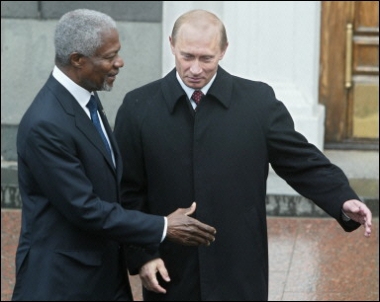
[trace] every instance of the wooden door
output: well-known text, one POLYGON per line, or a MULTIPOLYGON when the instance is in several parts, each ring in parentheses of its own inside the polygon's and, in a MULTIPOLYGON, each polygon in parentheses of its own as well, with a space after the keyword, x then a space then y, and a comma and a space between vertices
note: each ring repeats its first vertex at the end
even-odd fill
POLYGON ((319 102, 326 107, 325 133, 325 148, 352 149, 378 149, 379 143, 379 1, 321 1, 322 7, 321 34, 320 80, 319 87, 319 102))

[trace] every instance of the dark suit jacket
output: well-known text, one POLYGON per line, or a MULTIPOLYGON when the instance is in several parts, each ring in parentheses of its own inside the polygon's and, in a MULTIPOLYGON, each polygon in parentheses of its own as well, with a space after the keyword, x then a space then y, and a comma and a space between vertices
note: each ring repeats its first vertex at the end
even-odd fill
POLYGON ((120 153, 99 101, 99 110, 115 154, 116 170, 107 152, 101 139, 91 121, 75 99, 60 83, 51 76, 38 94, 20 122, 17 139, 19 186, 22 199, 22 225, 19 244, 16 257, 16 281, 13 300, 98 300, 107 301, 132 298, 126 273, 126 266, 121 245, 124 243, 142 245, 158 244, 161 239, 164 223, 163 218, 123 209, 119 202, 120 193, 119 188, 122 167, 120 153))
MULTIPOLYGON (((344 223, 341 218, 341 208, 344 201, 358 197, 349 186, 347 179, 341 170, 335 166, 314 146, 308 143, 302 135, 295 131, 293 121, 283 103, 277 100, 271 87, 264 83, 251 81, 233 76, 219 67, 216 79, 194 114, 189 108, 189 101, 176 78, 174 70, 162 79, 130 92, 126 95, 123 103, 117 114, 114 132, 123 156, 124 174, 122 181, 122 200, 125 204, 155 214, 166 215, 178 207, 188 207, 193 201, 197 201, 196 218, 215 227, 217 231, 215 242, 208 247, 182 247, 165 241, 160 247, 160 254, 168 269, 171 280, 167 285, 162 282, 168 291, 166 295, 144 292, 145 299, 175 301, 197 299, 219 301, 268 300, 268 253, 265 197, 269 163, 273 166, 274 170, 302 195, 313 200, 316 204, 337 220, 347 232, 360 226, 356 223, 344 223)), ((132 257, 139 258, 140 264, 148 258, 130 253, 132 257)), ((138 266, 130 268, 132 273, 137 273, 138 266)))

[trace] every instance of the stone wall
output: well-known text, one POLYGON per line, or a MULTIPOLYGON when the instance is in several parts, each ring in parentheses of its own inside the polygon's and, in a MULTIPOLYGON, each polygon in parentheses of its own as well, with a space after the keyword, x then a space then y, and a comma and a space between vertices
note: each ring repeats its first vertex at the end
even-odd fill
POLYGON ((15 144, 18 124, 23 114, 41 87, 47 79, 54 65, 54 50, 53 39, 55 27, 58 20, 64 13, 77 8, 86 8, 98 10, 108 14, 117 21, 122 48, 120 54, 124 60, 125 64, 121 70, 111 92, 101 92, 100 96, 111 126, 113 126, 116 113, 126 92, 141 85, 161 77, 162 63, 162 1, 19 1, 1 1, 1 154, 2 160, 15 161, 17 157, 15 144))

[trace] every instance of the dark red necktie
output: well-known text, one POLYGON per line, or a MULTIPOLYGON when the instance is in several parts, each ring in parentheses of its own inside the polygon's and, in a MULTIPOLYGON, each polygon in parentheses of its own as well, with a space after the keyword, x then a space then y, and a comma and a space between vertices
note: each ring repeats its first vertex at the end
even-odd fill
POLYGON ((192 98, 197 105, 198 106, 201 100, 204 95, 202 91, 198 90, 195 90, 192 95, 192 98))

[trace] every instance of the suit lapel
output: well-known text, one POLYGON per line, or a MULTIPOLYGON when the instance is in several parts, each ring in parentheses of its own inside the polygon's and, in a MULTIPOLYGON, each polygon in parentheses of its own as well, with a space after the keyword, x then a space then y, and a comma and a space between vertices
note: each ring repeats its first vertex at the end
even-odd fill
MULTIPOLYGON (((112 159, 108 153, 100 136, 93 124, 82 108, 71 94, 67 90, 64 86, 63 86, 51 75, 47 83, 48 87, 56 97, 59 102, 67 114, 74 117, 76 126, 84 135, 94 147, 102 153, 106 161, 109 165, 112 170, 115 174, 115 167, 113 163, 112 159)), ((107 130, 107 133, 111 140, 112 135, 110 135, 109 131, 110 127, 107 120, 101 110, 100 113, 104 125, 107 130)), ((98 102, 99 108, 102 108, 101 104, 97 96, 96 97, 98 102)))

